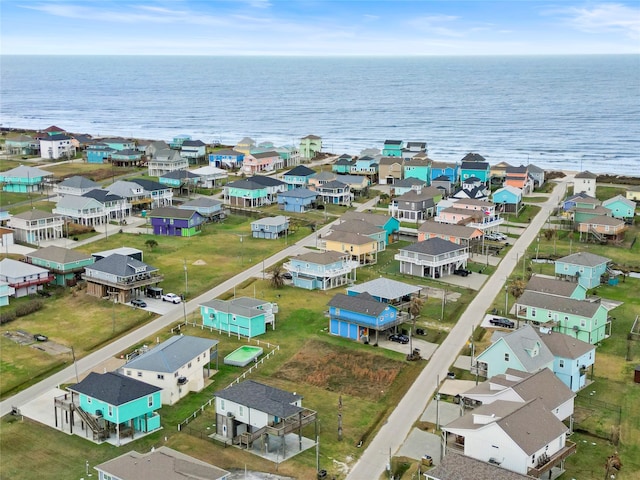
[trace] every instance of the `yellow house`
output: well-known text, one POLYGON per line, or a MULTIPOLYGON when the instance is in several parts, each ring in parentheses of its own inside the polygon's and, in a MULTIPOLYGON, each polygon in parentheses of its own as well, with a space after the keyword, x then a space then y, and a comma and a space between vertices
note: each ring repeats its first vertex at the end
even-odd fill
POLYGON ((630 186, 627 191, 626 194, 626 198, 629 200, 636 201, 636 202, 640 201, 640 186, 630 186))
POLYGON ((251 154, 251 150, 255 147, 255 140, 249 137, 244 137, 243 139, 239 141, 237 145, 234 148, 234 150, 243 153, 247 155, 251 154))
POLYGON ((334 231, 322 238, 323 242, 323 247, 325 251, 331 251, 350 254, 350 260, 358 261, 360 265, 368 265, 377 263, 378 243, 376 240, 368 236, 350 232, 340 231, 334 231))

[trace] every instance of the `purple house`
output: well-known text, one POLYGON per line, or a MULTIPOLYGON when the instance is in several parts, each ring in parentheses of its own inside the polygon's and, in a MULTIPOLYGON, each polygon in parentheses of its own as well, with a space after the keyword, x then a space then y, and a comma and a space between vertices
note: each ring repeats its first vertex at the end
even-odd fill
POLYGON ((172 207, 163 207, 152 210, 149 214, 154 235, 166 235, 188 237, 201 233, 201 225, 206 220, 201 214, 194 210, 179 209, 172 207))

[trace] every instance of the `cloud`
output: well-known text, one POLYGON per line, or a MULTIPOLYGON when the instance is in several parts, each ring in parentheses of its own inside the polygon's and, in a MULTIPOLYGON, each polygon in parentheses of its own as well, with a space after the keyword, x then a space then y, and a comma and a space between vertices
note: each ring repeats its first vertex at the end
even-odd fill
POLYGON ((569 16, 568 23, 577 29, 589 33, 595 33, 617 31, 621 32, 635 39, 640 39, 640 8, 636 8, 618 3, 605 3, 589 7, 564 9, 563 12, 569 16))

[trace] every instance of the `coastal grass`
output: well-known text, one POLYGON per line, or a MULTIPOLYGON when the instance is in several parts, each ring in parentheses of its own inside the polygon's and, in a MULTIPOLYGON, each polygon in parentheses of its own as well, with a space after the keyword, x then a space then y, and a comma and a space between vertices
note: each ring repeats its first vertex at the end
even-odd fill
POLYGON ((138 172, 144 172, 147 168, 139 167, 113 167, 108 164, 94 163, 90 163, 83 161, 74 161, 76 162, 58 164, 47 166, 47 170, 54 174, 55 178, 59 179, 77 175, 85 177, 99 183, 108 180, 110 184, 113 178, 138 172))
POLYGON ((622 186, 602 185, 596 185, 596 193, 595 195, 597 199, 603 201, 614 197, 618 195, 626 196, 627 188, 622 186))
POLYGON ((25 203, 25 207, 29 207, 31 202, 36 203, 45 197, 43 194, 33 193, 21 193, 0 191, 0 207, 7 209, 10 213, 15 214, 14 211, 20 214, 20 209, 11 207, 14 206, 12 205, 25 203))

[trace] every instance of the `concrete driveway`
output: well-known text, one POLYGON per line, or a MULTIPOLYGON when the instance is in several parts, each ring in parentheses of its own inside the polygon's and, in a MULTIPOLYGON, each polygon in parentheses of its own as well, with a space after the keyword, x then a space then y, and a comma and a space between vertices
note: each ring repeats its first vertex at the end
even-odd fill
POLYGON ((414 427, 409 434, 406 440, 397 453, 397 456, 402 456, 414 459, 419 461, 425 455, 431 456, 434 465, 438 465, 440 462, 440 457, 441 443, 440 436, 414 427))
MULTIPOLYGON (((413 349, 419 348, 422 357, 427 360, 431 357, 438 347, 438 344, 430 343, 417 337, 413 337, 412 342, 413 349)), ((385 339, 380 338, 378 342, 379 347, 406 354, 412 353, 410 351, 409 344, 402 344, 390 341, 385 339)))

